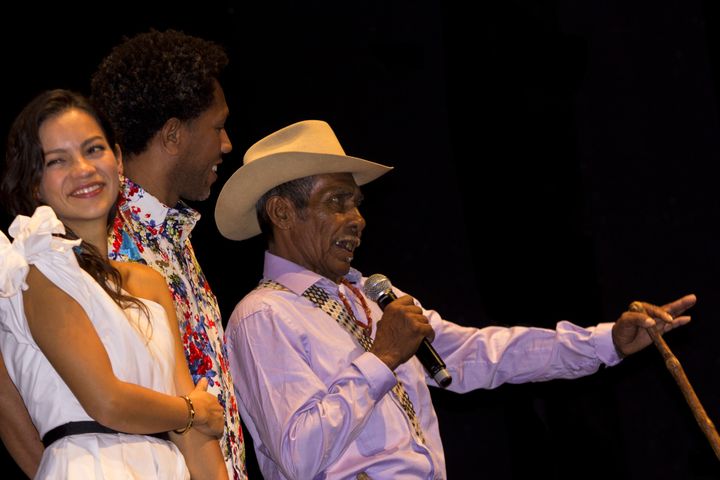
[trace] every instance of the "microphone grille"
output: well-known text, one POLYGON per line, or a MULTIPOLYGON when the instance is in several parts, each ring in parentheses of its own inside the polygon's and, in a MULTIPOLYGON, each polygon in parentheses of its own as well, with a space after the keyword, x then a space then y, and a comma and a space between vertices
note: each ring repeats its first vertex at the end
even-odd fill
POLYGON ((364 285, 364 293, 371 301, 377 302, 383 293, 391 289, 392 285, 388 278, 382 274, 372 274, 366 281, 364 285))

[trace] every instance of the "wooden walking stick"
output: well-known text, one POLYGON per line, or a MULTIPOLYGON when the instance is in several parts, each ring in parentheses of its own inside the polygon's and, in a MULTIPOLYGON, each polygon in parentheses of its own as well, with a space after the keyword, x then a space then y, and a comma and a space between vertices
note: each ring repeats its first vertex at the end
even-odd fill
MULTIPOLYGON (((713 423, 706 413, 700 401, 690 383, 679 361, 672 352, 660 333, 654 326, 646 329, 653 342, 661 354, 665 362, 666 367, 670 372, 681 390, 698 424, 708 440, 719 461, 720 459, 720 437, 713 423)), ((645 313, 645 309, 640 302, 632 302, 629 307, 629 311, 641 312, 645 313)))

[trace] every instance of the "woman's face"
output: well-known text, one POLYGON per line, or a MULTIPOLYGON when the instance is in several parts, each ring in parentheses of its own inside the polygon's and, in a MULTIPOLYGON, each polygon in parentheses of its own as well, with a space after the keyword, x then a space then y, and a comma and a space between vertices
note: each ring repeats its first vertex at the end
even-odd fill
POLYGON ((38 192, 41 201, 51 207, 62 222, 74 230, 81 230, 84 223, 100 220, 105 224, 109 212, 115 203, 119 188, 120 163, 96 120, 84 110, 72 108, 64 111, 45 120, 40 126, 39 135, 44 157, 44 165, 42 177, 38 192))

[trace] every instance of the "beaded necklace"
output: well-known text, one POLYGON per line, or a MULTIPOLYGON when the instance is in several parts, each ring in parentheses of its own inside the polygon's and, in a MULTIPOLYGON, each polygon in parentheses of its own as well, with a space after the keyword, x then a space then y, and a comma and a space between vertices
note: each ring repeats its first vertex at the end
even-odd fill
POLYGON ((371 335, 373 322, 370 310, 366 302, 364 297, 354 285, 344 278, 340 281, 344 285, 359 299, 365 313, 367 320, 367 324, 360 322, 355 316, 347 298, 342 292, 338 290, 339 296, 348 313, 356 324, 365 330, 367 335, 371 335))

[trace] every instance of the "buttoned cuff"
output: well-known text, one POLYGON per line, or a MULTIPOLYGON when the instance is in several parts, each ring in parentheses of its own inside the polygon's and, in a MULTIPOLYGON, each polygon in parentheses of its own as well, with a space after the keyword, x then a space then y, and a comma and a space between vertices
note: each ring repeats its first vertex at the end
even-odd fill
POLYGON ((611 366, 618 364, 622 360, 616 349, 612 339, 612 330, 614 323, 599 323, 594 329, 592 336, 598 358, 606 365, 611 366))
POLYGON ((352 362, 367 380, 370 387, 370 395, 377 401, 389 392, 393 388, 396 383, 396 379, 389 367, 375 355, 366 351, 352 362))

